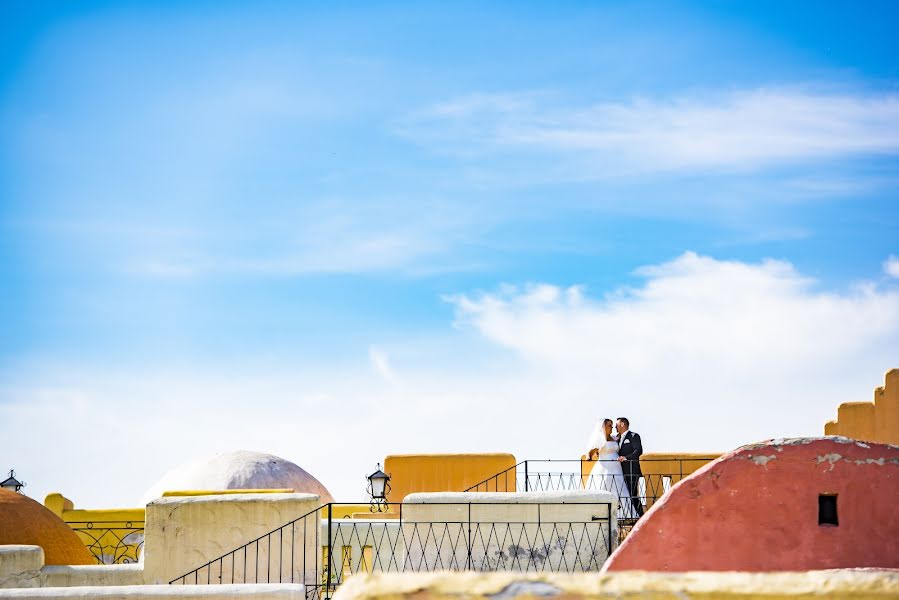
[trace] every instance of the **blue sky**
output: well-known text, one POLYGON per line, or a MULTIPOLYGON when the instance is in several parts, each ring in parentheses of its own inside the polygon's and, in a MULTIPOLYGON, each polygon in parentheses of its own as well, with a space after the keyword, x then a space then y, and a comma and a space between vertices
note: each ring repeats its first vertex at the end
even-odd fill
POLYGON ((772 435, 816 434, 840 401, 866 399, 886 369, 899 366, 899 71, 895 3, 802 2, 554 3, 421 3, 5 2, 0 11, 0 416, 16 433, 1 450, 40 495, 53 488, 77 496, 76 503, 131 503, 165 470, 193 455, 240 448, 277 452, 307 467, 344 499, 357 500, 356 477, 389 452, 495 450, 554 456, 577 454, 593 419, 609 411, 636 414, 658 450, 726 448, 772 435), (130 472, 120 485, 88 489, 46 449, 52 441, 80 447, 71 459, 94 472, 130 472), (758 402, 762 410, 724 428, 736 407, 758 402), (715 435, 681 441, 682 420, 715 435), (84 428, 110 430, 103 443, 84 442, 84 428), (381 427, 382 439, 367 440, 367 427, 381 427))

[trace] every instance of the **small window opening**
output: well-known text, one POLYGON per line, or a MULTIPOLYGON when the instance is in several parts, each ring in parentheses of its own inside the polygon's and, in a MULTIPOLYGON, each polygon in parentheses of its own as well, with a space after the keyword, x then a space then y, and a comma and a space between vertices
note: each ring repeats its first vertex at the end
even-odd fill
POLYGON ((837 494, 820 494, 819 499, 818 524, 824 526, 838 526, 837 499, 837 494))

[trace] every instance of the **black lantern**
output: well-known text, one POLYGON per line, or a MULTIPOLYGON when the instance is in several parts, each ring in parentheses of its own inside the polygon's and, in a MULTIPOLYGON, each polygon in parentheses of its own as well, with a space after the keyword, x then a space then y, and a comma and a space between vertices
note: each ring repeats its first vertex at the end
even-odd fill
POLYGON ((16 492, 19 492, 26 484, 23 482, 18 481, 15 477, 15 471, 10 469, 8 478, 0 483, 0 488, 5 489, 16 492))
POLYGON ((382 471, 378 462, 377 470, 372 474, 367 477, 368 481, 368 492, 371 498, 370 509, 371 512, 383 512, 387 510, 387 495, 390 491, 390 486, 389 484, 390 476, 382 471))

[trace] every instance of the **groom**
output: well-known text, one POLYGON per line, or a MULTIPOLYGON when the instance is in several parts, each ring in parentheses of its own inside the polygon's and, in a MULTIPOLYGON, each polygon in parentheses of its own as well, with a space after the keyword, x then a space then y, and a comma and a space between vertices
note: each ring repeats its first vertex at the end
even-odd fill
POLYGON ((643 508, 639 493, 639 480, 642 476, 639 459, 643 452, 640 435, 629 430, 629 420, 624 417, 619 417, 616 422, 617 439, 619 446, 619 462, 621 462, 626 486, 637 518, 642 517, 643 513, 643 508))

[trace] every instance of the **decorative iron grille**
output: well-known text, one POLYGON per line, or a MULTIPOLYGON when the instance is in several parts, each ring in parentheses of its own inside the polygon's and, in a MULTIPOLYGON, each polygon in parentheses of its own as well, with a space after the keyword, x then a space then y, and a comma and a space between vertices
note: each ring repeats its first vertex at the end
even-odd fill
POLYGON ((617 531, 611 503, 530 503, 471 503, 391 504, 386 518, 334 519, 333 513, 338 504, 327 504, 173 580, 172 584, 264 583, 287 582, 304 584, 309 598, 328 598, 349 575, 360 572, 412 572, 446 570, 546 572, 568 572, 598 571, 617 543, 617 531))
POLYGON ((601 490, 612 492, 619 497, 618 519, 620 540, 624 539, 643 511, 647 510, 678 482, 709 462, 711 458, 640 459, 641 468, 645 471, 641 476, 626 476, 591 473, 595 464, 615 461, 561 460, 525 460, 468 488, 465 492, 503 492, 601 490))
POLYGON ((76 533, 97 561, 98 564, 124 564, 137 563, 143 550, 144 540, 144 521, 78 521, 67 523, 76 533))

